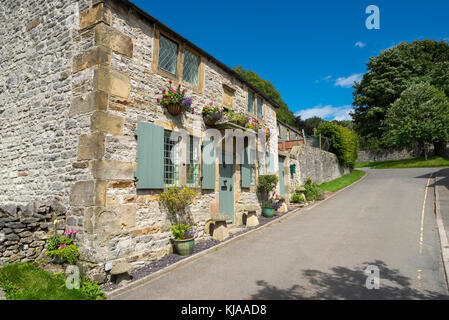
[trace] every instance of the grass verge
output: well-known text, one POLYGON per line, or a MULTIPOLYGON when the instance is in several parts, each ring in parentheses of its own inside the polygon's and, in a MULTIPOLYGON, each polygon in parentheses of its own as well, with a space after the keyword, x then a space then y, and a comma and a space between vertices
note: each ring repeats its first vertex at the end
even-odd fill
POLYGON ((3 289, 8 300, 100 300, 105 299, 104 293, 97 284, 87 280, 82 279, 79 289, 68 289, 66 286, 66 279, 62 273, 51 273, 44 270, 38 269, 36 264, 32 263, 22 263, 18 264, 8 264, 0 270, 0 286, 3 289))
POLYGON ((449 167, 449 160, 438 156, 430 157, 426 160, 423 158, 415 158, 399 160, 384 161, 370 162, 357 162, 355 165, 356 168, 360 168, 367 167, 374 169, 385 169, 408 168, 421 168, 444 167, 449 167))
POLYGON ((361 170, 353 170, 352 172, 339 178, 333 180, 328 182, 322 183, 319 187, 324 190, 328 191, 335 192, 353 183, 358 180, 363 176, 365 175, 365 172, 361 170))

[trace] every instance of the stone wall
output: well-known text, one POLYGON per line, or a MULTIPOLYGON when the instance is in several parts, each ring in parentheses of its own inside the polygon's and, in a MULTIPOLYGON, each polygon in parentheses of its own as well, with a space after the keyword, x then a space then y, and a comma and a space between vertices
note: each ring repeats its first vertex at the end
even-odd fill
MULTIPOLYGON (((68 208, 69 202, 70 185, 85 173, 72 165, 76 158, 78 134, 75 133, 90 123, 74 121, 68 117, 72 94, 72 59, 77 50, 75 40, 78 35, 79 21, 79 12, 88 8, 91 1, 86 0, 32 1, 5 0, 0 3, 0 209, 1 214, 0 233, 4 234, 6 240, 0 246, 4 258, 8 256, 11 260, 36 257, 42 248, 43 239, 38 239, 47 229, 46 222, 52 227, 49 215, 51 206, 57 202, 61 207, 68 208)), ((61 214, 65 214, 65 208, 61 214)))
MULTIPOLYGON (((74 57, 72 72, 75 80, 70 116, 74 118, 86 116, 90 118, 90 128, 79 132, 78 156, 76 165, 86 170, 85 178, 77 180, 72 186, 67 224, 69 228, 84 216, 85 237, 81 239, 83 249, 96 248, 93 257, 97 262, 124 260, 139 265, 170 253, 170 223, 167 210, 158 201, 161 190, 141 190, 136 188, 134 177, 137 158, 137 139, 135 135, 138 122, 149 122, 173 131, 184 129, 190 134, 201 138, 206 128, 200 114, 202 107, 210 101, 222 104, 224 85, 234 90, 234 111, 245 112, 247 104, 247 87, 238 79, 212 61, 201 56, 200 84, 197 88, 159 70, 155 64, 155 37, 160 30, 143 15, 116 1, 105 1, 80 14, 80 35, 78 41, 85 41, 84 50, 74 57), (172 116, 156 100, 167 87, 170 79, 175 87, 180 83, 188 89, 188 95, 192 97, 198 113, 172 116)), ((212 214, 218 213, 218 165, 216 191, 206 191, 196 188, 199 194, 190 210, 194 221, 193 230, 197 239, 208 237, 205 231, 205 224, 212 214)), ((259 205, 256 193, 256 186, 246 189, 240 189, 240 167, 235 165, 235 211, 249 204, 259 205)), ((264 119, 272 131, 276 133, 276 116, 274 107, 264 102, 264 119)), ((270 152, 276 156, 273 174, 277 172, 277 134, 271 136, 270 152)), ((185 171, 181 165, 179 181, 185 180, 185 171)))
POLYGON ((281 156, 286 156, 286 161, 284 161, 284 172, 286 191, 289 199, 291 194, 295 192, 296 188, 304 184, 309 177, 315 182, 319 184, 325 182, 338 178, 346 174, 350 173, 350 169, 339 164, 335 154, 302 144, 297 143, 288 153, 284 152, 280 153, 281 156), (292 164, 296 165, 296 173, 292 174, 290 172, 290 165, 292 164))
MULTIPOLYGON (((357 161, 370 161, 368 162, 376 161, 380 161, 399 160, 411 158, 420 157, 421 155, 421 149, 417 146, 409 147, 389 149, 379 151, 367 150, 359 150, 358 157, 357 161)), ((428 145, 428 155, 430 156, 434 155, 434 149, 433 145, 428 145)))
POLYGON ((58 232, 62 232, 65 228, 65 220, 66 208, 56 199, 49 205, 37 202, 32 202, 25 206, 21 206, 7 205, 0 209, 0 266, 12 262, 20 261, 24 262, 33 261, 44 254, 44 250, 46 245, 46 240, 54 231, 55 226, 58 232), (51 222, 57 217, 58 221, 56 225, 51 222))
MULTIPOLYGON (((45 247, 45 239, 51 235, 55 216, 59 219, 58 229, 77 228, 77 243, 82 257, 88 253, 96 267, 107 261, 125 260, 137 264, 163 256, 170 251, 170 224, 166 210, 158 201, 160 190, 136 190, 134 174, 137 159, 137 142, 135 134, 138 121, 151 122, 170 130, 186 129, 190 133, 201 137, 206 128, 200 114, 202 106, 211 101, 221 105, 225 86, 234 90, 234 111, 246 112, 248 90, 247 85, 209 58, 201 56, 201 73, 203 78, 199 89, 182 82, 200 113, 173 117, 155 101, 170 80, 178 81, 161 73, 154 67, 155 37, 160 28, 143 15, 119 1, 65 0, 48 2, 36 1, 23 2, 8 0, 0 5, 0 154, 0 263, 19 260, 26 261, 38 257, 45 247)), ((205 191, 198 188, 199 195, 190 209, 194 222, 194 231, 198 239, 206 237, 205 225, 212 215, 218 212, 218 164, 216 191, 205 191)), ((235 212, 250 204, 259 206, 255 185, 250 188, 240 188, 240 166, 235 165, 235 212)), ((273 173, 278 173, 276 116, 274 107, 264 100, 264 122, 272 131, 269 150, 274 160, 273 173)))

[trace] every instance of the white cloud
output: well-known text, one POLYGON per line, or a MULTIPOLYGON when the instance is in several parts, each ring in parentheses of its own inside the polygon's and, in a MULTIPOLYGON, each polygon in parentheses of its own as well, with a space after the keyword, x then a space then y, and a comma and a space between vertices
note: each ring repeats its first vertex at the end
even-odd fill
POLYGON ((355 47, 357 47, 362 48, 366 46, 366 44, 360 41, 359 41, 355 43, 355 47))
POLYGON ((300 115, 303 120, 316 116, 317 116, 326 120, 350 120, 352 119, 349 113, 353 109, 351 105, 337 106, 335 107, 331 105, 322 106, 320 105, 312 108, 301 110, 295 114, 296 116, 300 115))
POLYGON ((319 80, 316 80, 313 82, 318 83, 325 81, 329 81, 332 77, 332 75, 327 75, 329 76, 323 77, 323 78, 319 80))
POLYGON ((363 73, 359 73, 357 74, 353 74, 347 77, 341 77, 337 78, 335 82, 335 86, 339 86, 347 88, 352 87, 352 86, 354 83, 354 81, 360 82, 363 76, 363 73))

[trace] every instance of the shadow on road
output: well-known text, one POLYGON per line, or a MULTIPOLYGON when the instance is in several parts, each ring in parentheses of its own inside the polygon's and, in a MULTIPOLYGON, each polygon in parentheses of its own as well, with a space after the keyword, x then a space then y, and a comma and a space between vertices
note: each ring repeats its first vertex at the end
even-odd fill
POLYGON ((448 299, 448 296, 440 293, 427 290, 423 290, 419 291, 411 287, 411 282, 409 278, 401 275, 398 269, 391 269, 382 261, 377 260, 369 263, 363 263, 361 266, 351 269, 344 267, 334 267, 328 273, 317 270, 305 270, 302 272, 305 279, 305 286, 295 285, 287 289, 280 289, 262 280, 255 282, 260 287, 259 291, 250 297, 255 300, 289 300, 312 299, 324 299, 328 300, 345 299, 359 300, 372 299, 400 300, 423 299, 448 299), (368 290, 365 285, 367 277, 364 271, 368 265, 374 265, 378 267, 380 271, 380 287, 378 290, 374 289, 368 290))
MULTIPOLYGON (((433 177, 438 176, 444 178, 440 178, 438 182, 438 185, 441 185, 449 189, 449 168, 445 168, 435 172, 433 175, 433 177)), ((420 176, 414 177, 417 178, 423 178, 427 179, 432 175, 430 174, 425 174, 420 176)), ((429 187, 435 187, 435 183, 431 183, 430 185, 429 183, 429 187)))

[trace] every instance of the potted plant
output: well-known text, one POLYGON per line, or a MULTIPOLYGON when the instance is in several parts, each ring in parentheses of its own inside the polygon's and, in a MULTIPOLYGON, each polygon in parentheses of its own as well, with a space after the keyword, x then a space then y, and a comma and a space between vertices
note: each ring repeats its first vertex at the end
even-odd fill
POLYGON ((263 128, 263 129, 265 133, 265 137, 266 143, 269 143, 271 135, 271 133, 270 128, 266 127, 263 128))
MULTIPOLYGON (((260 175, 259 178, 258 187, 258 191, 267 199, 269 198, 269 194, 274 190, 275 190, 278 180, 277 176, 275 175, 260 175)), ((263 208, 262 212, 264 216, 268 217, 272 217, 272 212, 275 208, 274 204, 275 200, 272 198, 269 200, 267 200, 263 202, 263 208)))
POLYGON ((162 99, 158 98, 157 102, 163 106, 166 107, 170 114, 174 116, 178 115, 184 112, 186 112, 194 114, 195 112, 194 107, 192 107, 192 98, 185 96, 186 89, 181 90, 181 84, 178 85, 177 89, 173 89, 171 86, 173 81, 169 81, 169 85, 168 90, 162 90, 162 99))
POLYGON ((215 125, 216 122, 222 119, 224 114, 224 110, 223 106, 214 106, 212 101, 211 103, 210 101, 209 105, 203 107, 202 113, 203 119, 206 124, 207 125, 211 126, 215 125))
POLYGON ((262 213, 263 213, 264 216, 269 218, 273 216, 273 211, 279 209, 280 205, 281 207, 281 202, 277 200, 274 197, 269 200, 264 202, 263 209, 262 213))
POLYGON ((197 194, 195 190, 185 187, 181 188, 177 186, 167 188, 167 190, 161 193, 159 200, 163 203, 170 213, 170 217, 174 223, 171 229, 174 239, 174 247, 177 253, 181 255, 188 255, 192 254, 194 245, 194 235, 190 230, 190 224, 187 223, 188 217, 186 213, 186 209, 193 201, 197 194))
POLYGON ((190 230, 190 225, 186 225, 179 222, 176 226, 172 226, 171 229, 174 239, 174 246, 177 253, 183 256, 187 256, 193 254, 194 242, 194 234, 190 230))
POLYGON ((260 123, 257 119, 248 116, 246 119, 245 127, 249 129, 255 130, 257 131, 260 127, 260 123))
POLYGON ((245 127, 247 120, 245 115, 241 113, 234 113, 233 111, 229 111, 228 113, 227 111, 227 117, 228 121, 234 123, 243 127, 245 127))
POLYGON ((65 263, 74 264, 76 263, 79 257, 79 247, 73 243, 76 234, 76 230, 69 229, 65 231, 64 235, 58 235, 56 227, 59 220, 54 220, 54 234, 52 238, 47 239, 47 248, 46 255, 52 258, 55 263, 61 264, 65 263))

